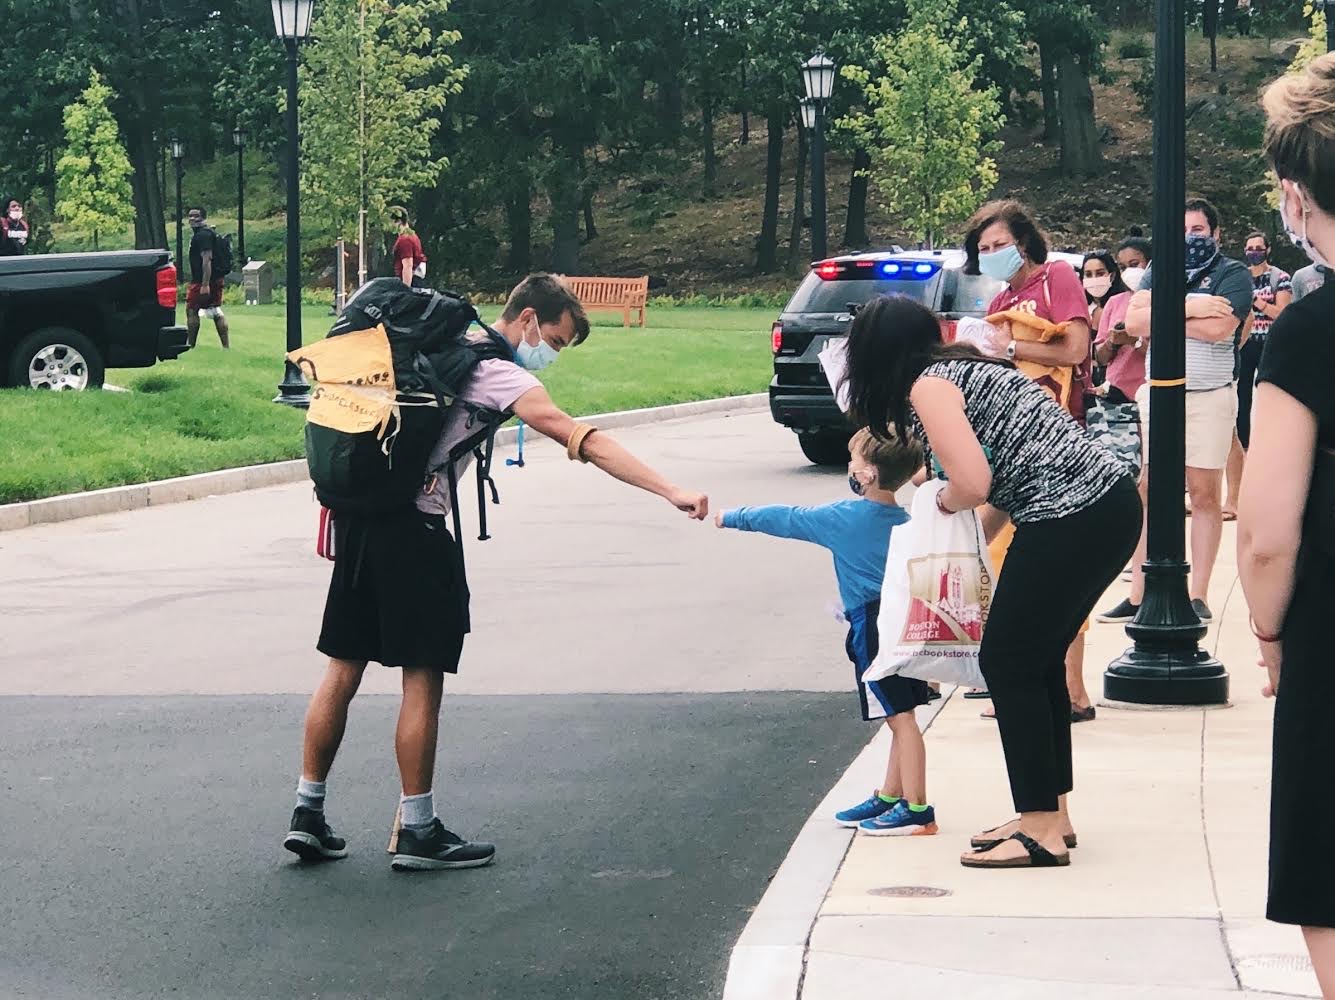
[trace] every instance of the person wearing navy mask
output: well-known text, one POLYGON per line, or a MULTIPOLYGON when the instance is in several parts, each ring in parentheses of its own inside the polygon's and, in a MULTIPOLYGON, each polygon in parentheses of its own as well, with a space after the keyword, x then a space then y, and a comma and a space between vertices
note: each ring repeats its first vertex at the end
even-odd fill
POLYGON ((0 240, 0 256, 15 256, 27 253, 31 232, 30 227, 24 216, 24 210, 21 202, 17 199, 12 198, 6 201, 3 236, 0 240))
MULTIPOLYGON (((1213 620, 1207 592, 1222 537, 1224 473, 1235 433, 1238 405, 1236 385, 1238 352, 1250 329, 1254 286, 1247 266, 1220 253, 1220 218, 1214 206, 1203 198, 1189 198, 1184 207, 1186 279, 1185 376, 1186 380, 1185 429, 1186 483, 1192 506, 1190 595, 1193 608, 1204 623, 1213 620)), ((1153 352, 1150 324, 1154 273, 1152 267, 1128 308, 1125 324, 1128 335, 1148 342, 1153 352)), ((1145 538, 1143 534, 1133 562, 1133 578, 1130 597, 1097 618, 1105 622, 1127 622, 1136 616, 1144 590, 1145 538)), ((1146 441, 1145 462, 1148 466, 1150 391, 1148 381, 1137 394, 1146 441)))

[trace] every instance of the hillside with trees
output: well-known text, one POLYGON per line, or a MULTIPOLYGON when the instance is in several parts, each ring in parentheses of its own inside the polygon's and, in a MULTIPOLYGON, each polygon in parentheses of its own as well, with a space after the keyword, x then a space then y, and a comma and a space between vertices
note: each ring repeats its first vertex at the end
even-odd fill
MULTIPOLYGON (((328 268, 334 238, 355 242, 363 209, 373 266, 383 252, 388 208, 405 203, 415 215, 437 281, 468 289, 495 289, 532 266, 572 273, 651 274, 660 293, 726 295, 784 287, 807 262, 807 135, 798 125, 799 63, 821 48, 844 70, 834 92, 828 166, 831 249, 956 238, 961 206, 988 194, 1028 199, 1061 247, 1105 246, 1148 220, 1151 176, 1152 0, 954 0, 949 18, 930 30, 950 54, 952 75, 912 81, 979 134, 966 174, 958 162, 912 177, 947 186, 948 213, 905 197, 904 110, 886 112, 907 88, 904 37, 915 30, 915 0, 713 0, 566 0, 409 0, 373 6, 368 0, 316 0, 316 39, 303 50, 304 264, 313 282, 328 268)), ((40 247, 91 248, 86 220, 57 198, 57 164, 68 151, 67 108, 79 104, 96 70, 124 150, 134 222, 119 240, 99 229, 99 245, 165 246, 174 228, 168 140, 186 142, 186 198, 204 200, 225 230, 236 202, 232 131, 239 128, 247 142, 247 250, 281 265, 281 53, 263 0, 4 0, 13 64, 0 85, 12 141, 0 149, 0 183, 30 203, 40 247)), ((1303 0, 1200 0, 1192 10, 1189 98, 1190 186, 1220 201, 1233 236, 1255 225, 1270 229, 1254 92, 1298 56, 1313 19, 1303 0)))

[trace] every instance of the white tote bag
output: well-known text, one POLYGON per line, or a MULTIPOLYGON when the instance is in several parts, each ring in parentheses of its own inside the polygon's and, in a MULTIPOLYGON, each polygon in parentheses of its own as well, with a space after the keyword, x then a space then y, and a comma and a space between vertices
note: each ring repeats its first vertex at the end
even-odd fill
POLYGON ((933 479, 918 490, 911 507, 911 521, 892 531, 878 622, 880 653, 863 677, 865 682, 895 675, 986 689, 979 664, 979 648, 991 603, 994 577, 981 520, 973 510, 945 516, 936 506, 936 496, 947 484, 933 479))

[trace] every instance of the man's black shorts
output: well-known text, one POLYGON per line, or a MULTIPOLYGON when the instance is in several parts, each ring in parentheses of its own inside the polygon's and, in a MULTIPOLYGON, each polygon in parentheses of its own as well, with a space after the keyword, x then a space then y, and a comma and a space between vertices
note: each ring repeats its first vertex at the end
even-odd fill
POLYGON ((457 673, 464 637, 470 629, 469 596, 460 548, 449 532, 444 517, 415 512, 375 518, 341 514, 334 519, 335 559, 318 647, 323 654, 342 660, 378 662, 389 667, 418 667, 457 673))

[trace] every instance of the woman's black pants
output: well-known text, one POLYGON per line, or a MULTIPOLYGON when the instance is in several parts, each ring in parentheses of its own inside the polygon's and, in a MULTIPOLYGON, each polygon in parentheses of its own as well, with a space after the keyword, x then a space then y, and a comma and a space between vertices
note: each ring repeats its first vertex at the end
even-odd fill
POLYGON ((1087 616, 1132 556, 1141 531, 1142 509, 1134 481, 1128 476, 1091 507, 1063 518, 1018 524, 1000 575, 981 644, 980 665, 994 704, 1016 812, 1057 811, 1059 797, 1073 788, 1070 712, 1071 705, 1065 679, 1065 655, 1087 616))

